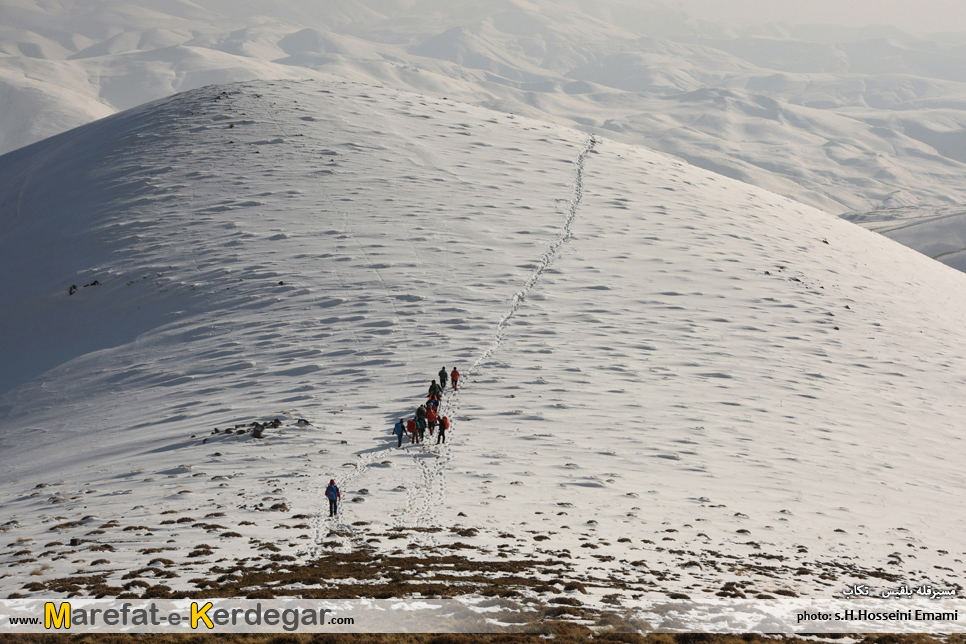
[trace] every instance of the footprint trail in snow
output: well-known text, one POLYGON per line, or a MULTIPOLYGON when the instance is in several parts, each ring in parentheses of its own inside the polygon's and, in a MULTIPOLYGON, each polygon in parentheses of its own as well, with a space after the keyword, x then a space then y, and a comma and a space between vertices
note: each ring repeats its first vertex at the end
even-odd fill
MULTIPOLYGON (((538 283, 542 275, 552 264, 561 247, 573 237, 573 227, 583 193, 583 174, 587 157, 600 141, 592 135, 575 158, 572 183, 572 192, 565 211, 566 217, 562 230, 543 255, 537 267, 524 284, 511 298, 509 308, 500 319, 492 341, 474 362, 461 379, 461 392, 472 377, 502 346, 507 327, 512 317, 523 305, 527 296, 538 283)), ((437 455, 431 456, 426 452, 410 453, 419 472, 419 481, 407 500, 406 516, 420 527, 435 526, 438 522, 437 510, 444 503, 446 490, 446 468, 452 459, 452 455, 448 447, 443 446, 437 455)), ((458 420, 460 392, 447 388, 441 402, 451 422, 451 441, 458 420)))
MULTIPOLYGON (((545 271, 550 268, 563 245, 573 238, 573 228, 583 194, 583 176, 587 157, 600 141, 592 135, 574 158, 571 194, 567 203, 563 227, 541 258, 537 266, 521 288, 511 297, 508 308, 499 321, 491 342, 477 358, 461 380, 463 390, 473 377, 502 346, 507 328, 513 316, 523 305, 529 293, 536 287, 545 271)), ((417 474, 407 493, 405 512, 396 520, 397 526, 407 524, 422 527, 433 527, 438 525, 438 509, 446 502, 446 470, 452 459, 450 448, 444 444, 438 447, 423 443, 420 448, 408 451, 417 474)), ((314 522, 315 534, 315 553, 321 552, 320 544, 332 529, 354 533, 355 529, 350 525, 343 523, 343 509, 334 523, 327 516, 327 502, 321 494, 321 502, 314 522)), ((386 454, 385 449, 364 454, 356 463, 356 468, 335 480, 346 498, 353 483, 366 475, 373 464, 386 454)), ((440 406, 451 420, 451 427, 448 439, 452 442, 456 432, 460 407, 460 393, 449 388, 445 391, 440 406)), ((427 540, 427 545, 433 545, 437 542, 430 532, 422 536, 427 540)), ((319 484, 322 490, 327 482, 320 479, 319 484)))

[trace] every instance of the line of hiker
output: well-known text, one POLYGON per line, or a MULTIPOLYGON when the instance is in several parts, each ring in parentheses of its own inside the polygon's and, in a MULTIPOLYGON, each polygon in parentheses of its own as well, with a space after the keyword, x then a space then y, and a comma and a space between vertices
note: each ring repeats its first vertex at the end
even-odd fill
POLYGON ((408 433, 412 444, 424 442, 427 428, 431 438, 435 431, 437 436, 436 444, 445 443, 446 439, 446 431, 451 426, 447 416, 441 415, 440 406, 441 396, 449 380, 454 391, 458 390, 459 372, 454 366, 453 371, 448 374, 445 365, 439 372, 439 382, 433 380, 429 388, 427 402, 418 407, 413 418, 408 420, 401 418, 394 428, 392 433, 398 437, 398 447, 402 446, 403 436, 408 433))

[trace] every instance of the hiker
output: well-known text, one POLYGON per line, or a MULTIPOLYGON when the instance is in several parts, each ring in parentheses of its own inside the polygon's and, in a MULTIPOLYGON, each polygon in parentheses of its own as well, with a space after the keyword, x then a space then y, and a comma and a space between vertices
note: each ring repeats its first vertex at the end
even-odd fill
POLYGON ((416 423, 418 431, 418 442, 423 442, 427 424, 426 417, 417 418, 416 423))
POLYGON ((417 430, 416 419, 410 419, 407 423, 407 431, 409 432, 411 439, 411 444, 416 443, 417 430))
POLYGON ((450 375, 451 383, 452 381, 452 386, 454 390, 458 390, 458 381, 460 374, 455 366, 450 375))
POLYGON ((398 443, 397 447, 401 447, 402 443, 403 436, 406 430, 405 427, 405 423, 404 419, 400 419, 395 425, 393 431, 393 435, 398 435, 398 443))
POLYGON ((439 422, 439 431, 437 436, 437 440, 436 444, 438 445, 440 442, 445 443, 445 433, 448 428, 450 424, 447 416, 443 416, 439 422))
POLYGON ((440 386, 442 390, 445 390, 447 383, 448 378, 448 374, 445 366, 444 365, 438 373, 440 386))
POLYGON ((333 478, 329 484, 325 492, 326 497, 329 499, 330 517, 334 517, 337 513, 338 509, 338 501, 341 497, 341 494, 333 478))
POLYGON ((438 418, 436 410, 434 407, 430 407, 427 411, 426 418, 430 435, 431 437, 436 427, 438 418))
POLYGON ((439 396, 442 390, 438 383, 434 379, 429 388, 429 396, 439 396))
POLYGON ((435 396, 431 396, 427 401, 426 406, 428 414, 429 409, 438 410, 439 404, 439 399, 435 396))

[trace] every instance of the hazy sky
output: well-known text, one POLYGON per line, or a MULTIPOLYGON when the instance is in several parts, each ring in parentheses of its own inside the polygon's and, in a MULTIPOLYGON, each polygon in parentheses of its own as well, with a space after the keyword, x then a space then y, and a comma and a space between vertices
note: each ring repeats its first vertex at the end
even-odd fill
POLYGON ((693 16, 740 26, 779 21, 802 23, 829 23, 857 27, 873 24, 883 24, 894 25, 908 31, 924 32, 937 31, 966 31, 966 0, 668 0, 668 4, 684 10, 693 16))

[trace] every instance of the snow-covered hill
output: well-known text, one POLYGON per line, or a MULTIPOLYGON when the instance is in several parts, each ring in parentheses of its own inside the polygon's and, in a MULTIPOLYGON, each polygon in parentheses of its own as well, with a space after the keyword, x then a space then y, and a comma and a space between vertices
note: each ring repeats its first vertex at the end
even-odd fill
MULTIPOLYGON (((377 552, 390 557, 368 571, 381 576, 393 556, 458 554, 483 562, 541 566, 539 575, 584 581, 583 601, 636 602, 672 593, 827 596, 863 578, 955 585, 963 573, 963 425, 966 379, 958 348, 966 341, 966 276, 846 221, 651 151, 452 101, 353 84, 306 82, 248 83, 199 89, 119 114, 0 157, 0 251, 5 265, 0 416, 3 594, 222 592, 245 566, 291 567, 325 553, 377 552), (463 389, 445 395, 443 409, 454 421, 446 445, 397 445, 389 430, 399 417, 410 417, 441 366, 464 372, 463 389), (345 502, 339 519, 329 519, 320 493, 331 477, 341 484, 345 502), (277 419, 282 423, 255 439, 249 424, 277 419)), ((272 592, 349 593, 338 579, 302 576, 272 592)))
MULTIPOLYGON (((771 25, 740 31, 693 18, 658 1, 603 0, 597 3, 517 0, 481 3, 464 0, 265 0, 257 2, 131 0, 90 3, 61 0, 20 0, 0 6, 0 153, 116 111, 205 84, 252 79, 339 78, 406 89, 552 121, 669 152, 699 166, 785 195, 834 213, 911 206, 966 204, 962 131, 966 121, 963 35, 913 36, 894 27, 847 28, 771 25)), ((949 24, 946 31, 966 33, 966 25, 949 24)))
POLYGON ((946 207, 914 207, 879 210, 865 213, 851 213, 841 217, 882 234, 960 271, 966 271, 966 206, 948 206, 946 207))

